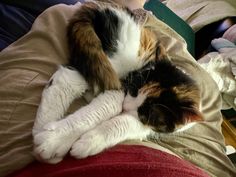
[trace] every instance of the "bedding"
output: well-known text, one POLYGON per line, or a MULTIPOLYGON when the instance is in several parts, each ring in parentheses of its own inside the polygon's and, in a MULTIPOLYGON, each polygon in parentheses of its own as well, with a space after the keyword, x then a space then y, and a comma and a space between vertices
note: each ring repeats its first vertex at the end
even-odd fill
POLYGON ((212 40, 211 44, 212 46, 216 51, 209 52, 209 53, 204 56, 200 59, 198 61, 203 68, 208 72, 215 81, 222 95, 222 109, 225 110, 232 108, 236 111, 236 44, 235 46, 236 40, 236 25, 234 25, 226 31, 221 38, 216 39, 212 40))
MULTIPOLYGON (((34 158, 32 154, 32 139, 31 132, 38 104, 39 104, 42 91, 48 80, 55 71, 59 64, 65 64, 69 55, 68 53, 65 34, 67 22, 79 5, 64 5, 62 4, 51 7, 38 16, 29 32, 3 50, 0 54, 0 101, 0 168, 0 176, 4 176, 33 162, 34 158)), ((147 152, 155 150, 155 153, 159 154, 158 148, 165 153, 168 157, 170 152, 194 164, 212 176, 232 176, 236 173, 233 165, 227 157, 225 151, 224 140, 221 131, 221 127, 222 117, 220 111, 221 101, 219 92, 213 80, 197 63, 187 49, 187 44, 181 36, 160 20, 156 19, 155 16, 142 10, 139 10, 145 26, 152 28, 156 31, 156 35, 163 43, 169 55, 175 64, 183 68, 193 76, 197 81, 201 90, 201 111, 204 117, 204 122, 199 124, 192 129, 182 133, 156 135, 148 146, 145 142, 135 141, 129 142, 121 148, 128 150, 134 145, 141 145, 149 147, 147 152)), ((71 107, 70 112, 85 104, 84 99, 79 99, 71 107)), ((145 175, 151 177, 151 172, 145 175)), ((167 160, 164 157, 163 164, 167 160)), ((20 171, 14 175, 20 175, 20 171)))

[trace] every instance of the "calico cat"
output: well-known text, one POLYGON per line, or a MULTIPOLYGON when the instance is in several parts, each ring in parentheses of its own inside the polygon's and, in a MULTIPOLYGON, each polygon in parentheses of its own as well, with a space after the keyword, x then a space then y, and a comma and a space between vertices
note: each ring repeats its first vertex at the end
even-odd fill
POLYGON ((154 52, 158 43, 151 29, 146 28, 142 28, 140 24, 135 20, 134 15, 127 7, 113 6, 115 7, 94 3, 93 1, 82 5, 81 7, 70 22, 68 29, 68 36, 71 56, 70 65, 77 69, 86 80, 92 88, 97 87, 101 91, 113 89, 120 89, 121 87, 120 78, 124 77, 129 72, 143 66, 147 62, 154 59, 154 52))
POLYGON ((200 97, 198 87, 192 78, 187 74, 172 64, 166 55, 164 49, 156 39, 154 34, 151 29, 142 27, 135 19, 133 13, 126 8, 100 4, 93 2, 88 2, 80 6, 80 7, 68 26, 68 37, 71 56, 69 67, 60 66, 58 70, 56 71, 43 91, 42 97, 33 129, 34 142, 35 146, 35 155, 39 160, 50 163, 56 163, 62 160, 66 153, 70 150, 70 154, 77 158, 84 158, 88 156, 96 154, 109 147, 128 139, 145 139, 150 135, 156 132, 170 133, 176 131, 180 131, 182 126, 190 122, 202 120, 198 109, 200 97), (92 95, 93 98, 89 104, 66 116, 65 113, 74 99, 83 96, 87 98, 92 95))

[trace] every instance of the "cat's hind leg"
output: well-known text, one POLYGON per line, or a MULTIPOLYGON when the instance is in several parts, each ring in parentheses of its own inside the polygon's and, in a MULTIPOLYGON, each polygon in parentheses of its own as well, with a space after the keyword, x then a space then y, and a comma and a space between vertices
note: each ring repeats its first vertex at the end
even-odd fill
POLYGON ((62 160, 62 159, 69 150, 74 142, 79 139, 81 135, 88 131, 92 129, 105 120, 109 119, 114 116, 119 114, 122 110, 122 105, 124 98, 124 93, 121 91, 117 91, 106 91, 102 93, 93 99, 91 103, 81 108, 72 114, 69 115, 65 118, 56 122, 52 122, 43 127, 46 130, 36 135, 34 139, 34 142, 36 146, 35 150, 35 154, 42 160, 49 163, 56 163, 62 160))
POLYGON ((49 81, 48 85, 44 88, 42 95, 41 102, 38 109, 33 129, 33 135, 34 135, 42 131, 43 131, 43 126, 50 122, 51 122, 59 120, 64 117, 64 115, 67 110, 74 99, 81 96, 88 89, 88 85, 82 75, 75 70, 66 67, 60 66, 59 68, 53 75, 49 81))
POLYGON ((106 149, 115 145, 122 142, 123 141, 133 139, 146 139, 148 135, 150 135, 152 132, 151 128, 143 125, 138 118, 136 118, 133 116, 125 113, 108 120, 104 122, 98 126, 82 135, 81 138, 74 143, 70 152, 70 154, 76 158, 84 158, 90 156, 95 155, 106 149))

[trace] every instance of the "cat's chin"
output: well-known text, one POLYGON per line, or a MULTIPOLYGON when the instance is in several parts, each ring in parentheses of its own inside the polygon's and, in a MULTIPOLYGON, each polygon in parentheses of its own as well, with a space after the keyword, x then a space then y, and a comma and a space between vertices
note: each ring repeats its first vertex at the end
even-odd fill
POLYGON ((174 132, 182 132, 190 129, 198 123, 196 122, 192 122, 188 123, 184 125, 178 126, 175 130, 174 132))

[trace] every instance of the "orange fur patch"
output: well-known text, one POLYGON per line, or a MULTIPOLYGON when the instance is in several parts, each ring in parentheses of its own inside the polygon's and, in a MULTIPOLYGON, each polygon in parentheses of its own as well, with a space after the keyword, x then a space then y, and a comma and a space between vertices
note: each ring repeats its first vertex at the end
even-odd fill
POLYGON ((160 42, 158 42, 154 33, 152 30, 146 27, 147 28, 142 28, 141 33, 141 37, 139 53, 139 57, 147 62, 149 61, 162 59, 166 58, 167 55, 165 50, 163 46, 160 42))
MULTIPOLYGON (((121 84, 117 74, 113 69, 111 64, 107 56, 103 50, 101 42, 95 32, 92 24, 91 17, 93 15, 91 11, 100 7, 96 4, 91 2, 92 3, 87 3, 83 5, 77 13, 75 18, 70 22, 72 26, 73 24, 72 31, 73 31, 76 44, 77 51, 82 51, 83 58, 78 58, 78 60, 87 60, 83 63, 86 63, 86 68, 88 68, 88 73, 86 77, 90 85, 95 86, 96 84, 101 91, 112 89, 121 89, 121 84)), ((80 53, 77 54, 80 55, 80 53)))

